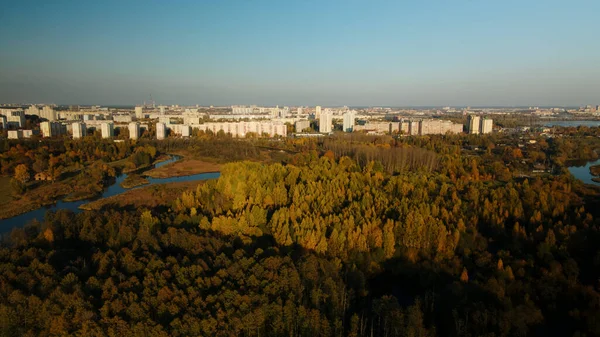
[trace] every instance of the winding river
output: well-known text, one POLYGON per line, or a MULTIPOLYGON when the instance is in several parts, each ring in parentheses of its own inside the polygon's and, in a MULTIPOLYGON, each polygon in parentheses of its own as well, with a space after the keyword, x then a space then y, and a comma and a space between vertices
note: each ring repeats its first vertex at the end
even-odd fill
MULTIPOLYGON (((120 174, 111 185, 106 188, 101 195, 90 199, 69 202, 59 201, 52 205, 45 206, 7 219, 0 220, 0 234, 9 232, 12 228, 21 227, 35 219, 42 221, 47 211, 56 211, 60 209, 67 209, 77 213, 84 211, 78 207, 91 201, 109 197, 120 194, 130 189, 123 188, 120 184, 127 176, 127 174, 120 174)), ((187 181, 198 181, 219 178, 220 172, 213 172, 211 173, 204 173, 186 176, 163 178, 156 178, 146 177, 149 183, 132 189, 143 187, 155 184, 160 184, 187 181)), ((158 163, 147 169, 157 168, 179 160, 180 156, 173 156, 169 159, 158 163)))
POLYGON ((600 158, 599 160, 593 161, 588 162, 580 166, 569 166, 568 169, 573 176, 578 179, 587 184, 595 185, 600 186, 600 183, 595 182, 591 179, 595 177, 591 173, 589 168, 596 165, 600 165, 600 158))

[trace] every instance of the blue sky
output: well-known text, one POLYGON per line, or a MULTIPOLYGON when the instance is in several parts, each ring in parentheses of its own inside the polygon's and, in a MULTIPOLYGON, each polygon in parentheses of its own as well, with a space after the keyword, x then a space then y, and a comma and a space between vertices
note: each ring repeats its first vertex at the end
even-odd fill
POLYGON ((139 104, 152 95, 158 103, 217 105, 241 104, 286 105, 390 105, 394 106, 497 105, 567 105, 600 104, 600 0, 532 0, 314 1, 55 1, 23 1, 3 2, 0 14, 0 102, 42 102, 62 104, 104 104, 127 105, 139 104))

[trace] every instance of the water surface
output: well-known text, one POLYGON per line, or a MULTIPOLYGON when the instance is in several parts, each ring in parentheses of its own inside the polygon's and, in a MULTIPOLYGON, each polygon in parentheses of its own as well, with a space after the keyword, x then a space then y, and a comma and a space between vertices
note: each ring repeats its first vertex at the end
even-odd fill
MULTIPOLYGON (((79 207, 92 201, 117 195, 131 189, 124 189, 120 184, 127 176, 127 174, 120 174, 111 185, 104 189, 103 193, 99 196, 89 199, 69 202, 59 201, 52 205, 44 206, 35 210, 6 219, 0 220, 0 233, 6 233, 16 227, 22 227, 35 219, 42 222, 47 211, 56 211, 62 209, 70 210, 76 213, 83 212, 79 207)), ((155 184, 160 184, 176 182, 193 181, 198 181, 219 178, 220 172, 212 172, 186 176, 166 178, 155 178, 147 177, 149 184, 137 187, 138 188, 155 184)), ((170 159, 160 162, 147 169, 157 168, 173 162, 179 160, 180 156, 172 156, 170 159)))

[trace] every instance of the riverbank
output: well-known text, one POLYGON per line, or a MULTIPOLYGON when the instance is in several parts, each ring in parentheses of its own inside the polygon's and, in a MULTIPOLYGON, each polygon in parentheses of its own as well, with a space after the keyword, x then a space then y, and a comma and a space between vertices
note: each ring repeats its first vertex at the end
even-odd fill
POLYGON ((149 182, 146 178, 137 174, 130 174, 121 182, 120 186, 126 189, 129 189, 135 187, 142 186, 150 183, 149 182))
POLYGON ((113 196, 94 201, 80 206, 79 208, 83 210, 93 210, 98 211, 107 208, 130 209, 134 210, 140 208, 171 207, 171 203, 175 200, 180 197, 182 193, 186 191, 195 190, 198 184, 203 182, 195 181, 184 181, 164 184, 160 184, 143 187, 127 191, 118 195, 113 196))
POLYGON ((220 172, 221 165, 217 163, 204 159, 196 158, 192 158, 185 156, 183 158, 175 162, 156 168, 150 170, 144 173, 144 175, 154 178, 166 178, 187 176, 204 173, 220 172))
POLYGON ((600 176, 600 165, 592 165, 594 166, 590 166, 589 169, 590 173, 594 176, 600 176))

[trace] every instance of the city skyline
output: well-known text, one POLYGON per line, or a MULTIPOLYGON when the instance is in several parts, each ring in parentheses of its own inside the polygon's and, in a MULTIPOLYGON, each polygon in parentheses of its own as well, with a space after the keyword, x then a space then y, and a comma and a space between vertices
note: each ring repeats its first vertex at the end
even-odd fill
POLYGON ((177 5, 139 2, 109 3, 71 3, 49 4, 37 2, 7 4, 0 15, 6 26, 0 32, 0 42, 7 47, 0 55, 0 103, 43 102, 62 104, 138 105, 148 100, 150 94, 161 104, 228 106, 235 104, 325 106, 581 106, 600 102, 600 68, 596 66, 599 48, 593 43, 598 36, 597 24, 586 16, 600 9, 600 4, 593 1, 530 1, 526 3, 511 1, 493 4, 464 1, 411 4, 381 3, 368 5, 358 2, 297 3, 263 2, 259 3, 231 2, 218 4, 184 2, 177 5))

